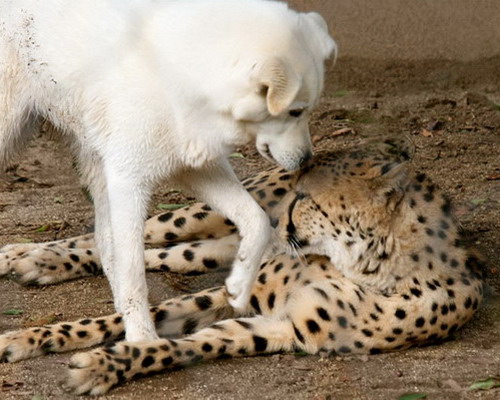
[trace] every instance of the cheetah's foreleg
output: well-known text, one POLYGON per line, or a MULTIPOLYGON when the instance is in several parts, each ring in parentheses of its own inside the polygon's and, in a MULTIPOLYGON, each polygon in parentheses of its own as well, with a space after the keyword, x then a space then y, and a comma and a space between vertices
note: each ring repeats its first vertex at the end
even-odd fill
POLYGON ((136 343, 123 342, 111 347, 97 349, 87 353, 76 354, 71 360, 68 383, 68 387, 76 393, 98 395, 107 392, 110 388, 127 380, 179 366, 185 366, 195 363, 220 358, 247 356, 284 351, 290 351, 296 346, 292 323, 288 321, 283 321, 259 316, 252 318, 244 318, 221 321, 194 334, 180 339, 172 340, 167 339, 136 343))

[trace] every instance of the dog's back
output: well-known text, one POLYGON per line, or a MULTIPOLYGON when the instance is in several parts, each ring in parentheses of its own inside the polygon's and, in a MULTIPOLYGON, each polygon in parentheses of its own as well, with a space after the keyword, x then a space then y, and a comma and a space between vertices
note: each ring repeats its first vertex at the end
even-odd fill
POLYGON ((126 28, 126 16, 135 2, 105 1, 88 0, 83 3, 60 0, 8 0, 0 2, 0 113, 3 119, 0 123, 0 165, 4 165, 8 160, 15 149, 31 135, 39 116, 48 118, 56 125, 66 130, 77 129, 76 122, 83 112, 78 109, 75 99, 79 96, 77 89, 85 86, 84 80, 97 79, 99 65, 113 59, 113 49, 126 28))
MULTIPOLYGON (((62 130, 89 137, 94 124, 102 131, 102 110, 122 101, 117 107, 125 108, 123 103, 139 108, 144 122, 151 118, 151 124, 165 123, 171 127, 174 119, 182 125, 186 116, 177 114, 193 106, 182 103, 198 101, 191 96, 203 94, 219 103, 210 107, 229 110, 237 98, 245 95, 249 88, 240 84, 247 79, 249 66, 261 62, 263 58, 280 55, 298 69, 313 97, 318 97, 323 75, 314 72, 334 46, 327 34, 323 43, 308 20, 302 19, 284 3, 249 0, 176 0, 164 1, 124 0, 88 0, 81 2, 62 0, 5 0, 0 3, 0 115, 6 116, 4 123, 0 124, 0 153, 10 152, 16 143, 29 134, 28 126, 34 122, 37 115, 47 118, 62 130), (316 51, 303 55, 303 41, 316 51), (156 109, 156 115, 149 115, 156 109)), ((0 163, 5 162, 6 154, 0 154, 0 163)), ((167 137, 169 146, 177 137, 167 137)))

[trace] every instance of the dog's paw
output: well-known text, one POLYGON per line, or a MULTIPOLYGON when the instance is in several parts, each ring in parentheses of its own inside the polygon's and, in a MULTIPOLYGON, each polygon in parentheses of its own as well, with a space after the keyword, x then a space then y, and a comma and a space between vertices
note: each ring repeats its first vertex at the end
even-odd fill
POLYGON ((230 297, 229 302, 234 309, 238 311, 244 311, 247 307, 250 298, 253 281, 253 275, 249 274, 244 274, 240 273, 236 270, 226 279, 225 283, 227 291, 230 297))
POLYGON ((15 331, 0 335, 0 362, 14 362, 38 356, 44 353, 44 347, 38 346, 38 339, 34 333, 30 330, 23 331, 15 331))

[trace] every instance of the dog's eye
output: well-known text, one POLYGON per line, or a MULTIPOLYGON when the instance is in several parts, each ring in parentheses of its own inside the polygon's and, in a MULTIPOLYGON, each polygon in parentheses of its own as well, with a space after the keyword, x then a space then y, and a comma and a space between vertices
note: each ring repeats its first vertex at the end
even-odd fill
POLYGON ((300 117, 300 116, 303 112, 305 110, 301 109, 297 109, 295 110, 291 110, 289 111, 289 115, 296 118, 300 117))

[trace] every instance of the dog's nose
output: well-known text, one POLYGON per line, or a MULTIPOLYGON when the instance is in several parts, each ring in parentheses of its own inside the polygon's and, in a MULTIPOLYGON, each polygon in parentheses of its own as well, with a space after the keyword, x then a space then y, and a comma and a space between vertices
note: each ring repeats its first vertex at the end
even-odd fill
POLYGON ((300 167, 304 166, 307 162, 311 160, 313 155, 312 152, 308 151, 309 152, 305 153, 299 161, 299 165, 300 167))

